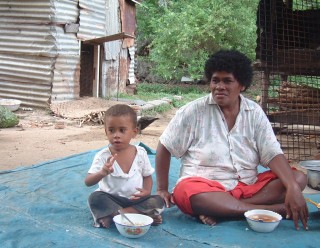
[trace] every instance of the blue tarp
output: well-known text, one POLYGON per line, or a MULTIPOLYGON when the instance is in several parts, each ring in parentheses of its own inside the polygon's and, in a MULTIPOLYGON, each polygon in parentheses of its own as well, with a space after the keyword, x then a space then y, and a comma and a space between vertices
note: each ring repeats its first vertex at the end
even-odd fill
MULTIPOLYGON (((87 205, 87 198, 96 186, 88 188, 84 184, 84 179, 97 149, 87 152, 28 167, 7 171, 0 171, 0 248, 15 247, 107 247, 239 247, 320 247, 320 213, 314 205, 308 204, 310 210, 309 231, 296 231, 292 221, 283 220, 275 231, 271 233, 257 233, 251 230, 244 218, 232 219, 221 221, 214 227, 205 226, 193 218, 183 214, 175 207, 166 209, 163 215, 163 224, 159 226, 152 226, 146 235, 138 239, 129 239, 121 236, 113 224, 110 229, 94 228, 91 214, 87 205)), ((170 187, 172 187, 177 179, 179 168, 179 161, 173 158, 170 173, 170 187)), ((155 155, 154 151, 141 143, 149 152, 149 158, 154 166, 155 155)), ((320 203, 320 194, 311 194, 306 196, 320 203)))

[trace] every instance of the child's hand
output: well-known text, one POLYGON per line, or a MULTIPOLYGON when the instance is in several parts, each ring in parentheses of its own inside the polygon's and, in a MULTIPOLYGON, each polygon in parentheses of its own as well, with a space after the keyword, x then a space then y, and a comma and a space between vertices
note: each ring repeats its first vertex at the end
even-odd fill
POLYGON ((151 192, 145 189, 141 188, 136 188, 138 191, 131 196, 130 199, 133 200, 137 200, 141 198, 142 197, 150 195, 151 192))
POLYGON ((107 161, 102 168, 100 172, 103 176, 107 176, 107 175, 112 173, 114 171, 113 164, 116 158, 117 154, 113 155, 115 156, 110 156, 107 160, 107 161))

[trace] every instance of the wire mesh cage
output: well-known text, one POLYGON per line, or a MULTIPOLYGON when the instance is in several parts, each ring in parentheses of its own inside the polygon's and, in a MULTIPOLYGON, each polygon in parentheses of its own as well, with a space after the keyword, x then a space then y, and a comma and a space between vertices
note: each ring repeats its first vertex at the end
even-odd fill
POLYGON ((287 158, 294 160, 304 160, 317 153, 320 145, 320 0, 261 0, 258 7, 257 14, 257 38, 255 70, 259 72, 262 88, 261 104, 268 117, 272 124, 287 158))

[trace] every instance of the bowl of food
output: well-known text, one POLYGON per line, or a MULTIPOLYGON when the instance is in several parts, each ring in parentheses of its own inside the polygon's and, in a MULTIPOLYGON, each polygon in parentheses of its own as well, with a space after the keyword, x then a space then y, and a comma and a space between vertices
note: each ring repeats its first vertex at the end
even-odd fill
POLYGON ((270 232, 274 231, 279 224, 282 219, 282 216, 275 212, 269 210, 255 209, 254 210, 250 210, 244 213, 244 214, 249 225, 251 229, 257 232, 270 232))
POLYGON ((306 160, 300 162, 300 166, 306 170, 307 171, 308 185, 311 188, 316 190, 320 190, 320 160, 306 160))
POLYGON ((0 99, 0 105, 7 108, 12 111, 15 111, 19 109, 21 102, 20 100, 12 99, 0 99))
POLYGON ((120 214, 113 217, 113 220, 115 224, 117 229, 120 233, 122 235, 128 238, 137 238, 141 237, 147 233, 150 228, 151 224, 153 223, 153 219, 150 217, 146 215, 133 213, 126 213, 125 215, 135 224, 133 225, 120 214))

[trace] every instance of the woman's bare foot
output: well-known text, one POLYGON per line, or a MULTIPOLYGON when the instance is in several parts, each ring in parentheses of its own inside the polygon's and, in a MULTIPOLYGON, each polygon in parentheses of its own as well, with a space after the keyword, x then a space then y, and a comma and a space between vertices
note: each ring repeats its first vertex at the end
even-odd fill
POLYGON ((103 217, 99 219, 98 220, 99 225, 100 223, 100 227, 107 228, 109 228, 112 222, 112 217, 108 216, 104 217, 103 217))
POLYGON ((205 224, 211 226, 216 225, 216 220, 212 217, 207 216, 203 215, 199 215, 199 219, 205 224))
POLYGON ((267 205, 267 207, 265 209, 273 211, 281 215, 282 217, 287 218, 287 215, 285 205, 286 204, 283 203, 279 204, 267 205))
POLYGON ((152 226, 156 226, 162 224, 162 219, 161 215, 154 215, 149 217, 153 218, 153 221, 152 226))

